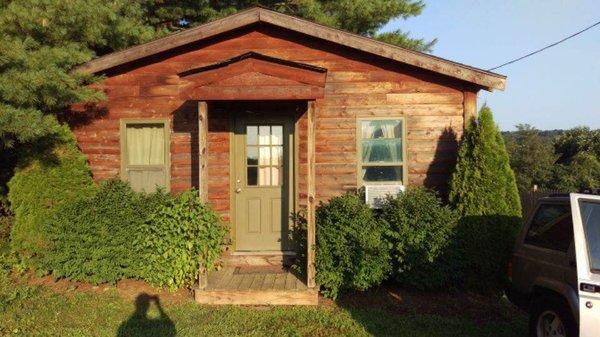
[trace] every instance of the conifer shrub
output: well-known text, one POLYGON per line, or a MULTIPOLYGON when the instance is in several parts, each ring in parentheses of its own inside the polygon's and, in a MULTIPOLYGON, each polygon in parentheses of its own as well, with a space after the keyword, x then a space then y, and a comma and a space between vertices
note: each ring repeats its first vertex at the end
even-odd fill
POLYGON ((190 190, 170 199, 156 209, 139 229, 135 245, 140 251, 139 258, 143 263, 141 277, 155 286, 166 287, 172 290, 183 287, 192 287, 197 279, 200 269, 207 271, 212 270, 223 249, 228 231, 228 227, 222 224, 219 216, 208 204, 202 203, 196 190, 190 190))
POLYGON ((78 149, 73 135, 67 126, 60 126, 52 135, 45 138, 26 150, 19 153, 19 164, 8 184, 9 188, 8 197, 14 217, 14 223, 11 234, 11 249, 17 253, 24 261, 28 261, 30 266, 34 265, 48 244, 48 221, 60 206, 71 201, 92 194, 94 186, 90 171, 85 157, 78 149))
POLYGON ((347 194, 331 198, 328 202, 320 204, 316 211, 316 250, 315 254, 316 274, 316 281, 321 286, 324 295, 335 299, 341 292, 348 290, 365 290, 372 286, 377 285, 388 276, 390 268, 390 259, 386 243, 383 239, 384 229, 376 220, 371 210, 357 194, 347 194))
POLYGON ((133 241, 152 212, 171 197, 161 191, 151 194, 137 193, 132 190, 128 183, 112 179, 101 183, 98 189, 90 196, 80 198, 65 204, 57 211, 49 223, 49 242, 41 265, 56 278, 62 278, 93 283, 113 283, 124 278, 138 278, 142 273, 143 259, 133 241))
POLYGON ((439 267, 439 259, 446 251, 451 241, 458 219, 456 212, 448 206, 444 205, 435 192, 422 188, 411 188, 395 197, 390 197, 384 202, 380 211, 380 223, 386 228, 385 235, 390 251, 393 278, 400 283, 413 288, 422 289, 440 288, 446 285, 447 279, 447 273, 439 267))
POLYGON ((455 284, 465 285, 469 287, 481 287, 500 286, 504 279, 506 266, 515 237, 521 222, 521 204, 514 174, 510 166, 508 156, 503 139, 495 123, 490 109, 486 105, 480 110, 478 119, 471 121, 465 132, 459 151, 456 167, 452 177, 449 199, 461 217, 453 244, 449 251, 448 264, 449 275, 453 275, 455 284))

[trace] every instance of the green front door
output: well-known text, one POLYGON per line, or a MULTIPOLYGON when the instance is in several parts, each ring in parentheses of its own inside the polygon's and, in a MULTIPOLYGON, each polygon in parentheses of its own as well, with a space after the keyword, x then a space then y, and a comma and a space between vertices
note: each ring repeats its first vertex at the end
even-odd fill
POLYGON ((281 251, 290 249, 288 235, 293 202, 293 167, 294 159, 293 151, 294 127, 293 120, 288 117, 275 117, 267 115, 255 114, 251 117, 240 113, 235 119, 235 132, 233 153, 234 163, 232 170, 234 197, 235 246, 237 251, 281 251))

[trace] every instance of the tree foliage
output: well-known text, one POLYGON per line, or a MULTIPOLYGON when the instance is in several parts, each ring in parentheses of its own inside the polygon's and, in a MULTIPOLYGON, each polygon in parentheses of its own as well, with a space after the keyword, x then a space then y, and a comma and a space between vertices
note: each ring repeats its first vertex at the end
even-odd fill
POLYGON ((408 48, 423 51, 430 51, 435 42, 411 38, 409 33, 398 30, 379 34, 380 29, 391 20, 395 18, 405 19, 420 15, 425 5, 422 0, 342 0, 338 1, 318 0, 236 0, 215 2, 184 0, 149 0, 141 2, 146 14, 147 22, 162 31, 171 31, 180 29, 184 26, 193 26, 226 16, 247 8, 259 5, 284 13, 305 18, 312 21, 358 34, 375 38, 408 48))
POLYGON ((461 144, 455 170, 452 177, 449 199, 462 216, 477 215, 496 215, 521 216, 521 206, 518 191, 514 174, 511 168, 504 141, 493 119, 492 113, 488 106, 483 106, 480 111, 478 119, 470 121, 461 144))
POLYGON ((470 287, 487 287, 500 286, 504 280, 506 267, 516 232, 520 224, 521 204, 514 174, 511 169, 503 138, 494 122, 491 110, 486 105, 480 110, 478 119, 470 121, 461 144, 456 167, 452 177, 449 199, 461 216, 453 244, 446 259, 446 268, 455 280, 455 284, 470 287))
POLYGON ((516 175, 520 192, 529 191, 536 185, 543 189, 551 189, 566 192, 573 192, 600 187, 600 176, 597 169, 600 165, 600 130, 592 130, 586 127, 578 127, 568 130, 540 131, 527 125, 517 125, 517 131, 504 134, 511 160, 511 165, 516 175))
POLYGON ((35 147, 25 148, 18 152, 22 163, 17 169, 15 174, 9 182, 9 190, 8 198, 15 216, 15 220, 11 235, 11 249, 23 258, 32 262, 36 261, 48 245, 49 235, 49 227, 48 220, 53 217, 59 207, 74 200, 91 194, 93 190, 93 183, 90 171, 85 158, 78 150, 73 136, 65 125, 54 131, 58 136, 57 138, 45 138, 41 141, 37 142, 35 147))
POLYGON ((510 137, 506 137, 506 147, 510 157, 510 163, 515 175, 518 187, 521 192, 531 190, 534 184, 541 188, 547 188, 551 187, 551 181, 554 170, 554 164, 557 158, 554 152, 554 148, 551 140, 542 137, 537 129, 527 124, 519 124, 516 131, 510 137))

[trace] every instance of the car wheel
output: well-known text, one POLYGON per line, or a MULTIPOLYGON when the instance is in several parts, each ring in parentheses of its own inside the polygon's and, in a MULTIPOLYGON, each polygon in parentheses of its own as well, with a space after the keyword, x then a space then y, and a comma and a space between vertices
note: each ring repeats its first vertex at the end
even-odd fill
POLYGON ((529 322, 529 331, 530 337, 578 337, 577 326, 568 306, 563 299, 552 296, 540 297, 532 303, 529 322))

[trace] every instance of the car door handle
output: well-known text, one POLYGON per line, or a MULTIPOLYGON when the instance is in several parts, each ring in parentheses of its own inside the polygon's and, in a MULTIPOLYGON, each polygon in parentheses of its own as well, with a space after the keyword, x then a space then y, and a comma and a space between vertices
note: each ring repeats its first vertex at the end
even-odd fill
POLYGON ((581 283, 580 286, 580 290, 584 292, 595 293, 600 292, 600 286, 592 284, 586 283, 581 283))

